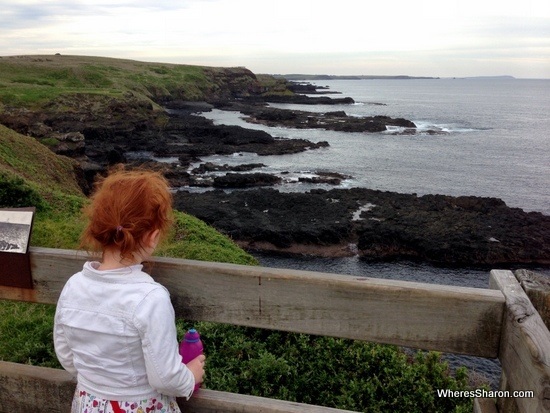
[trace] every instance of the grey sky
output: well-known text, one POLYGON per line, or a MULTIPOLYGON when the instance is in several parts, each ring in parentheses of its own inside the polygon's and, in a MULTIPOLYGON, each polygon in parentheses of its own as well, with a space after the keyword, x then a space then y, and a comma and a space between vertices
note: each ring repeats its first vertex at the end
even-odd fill
POLYGON ((80 0, 24 0, 0 1, 0 55, 60 53, 117 57, 141 60, 219 66, 245 66, 257 73, 318 73, 341 74, 440 76, 512 75, 517 77, 550 78, 550 1, 546 0, 464 0, 456 1, 416 0, 388 0, 381 2, 354 0, 280 0, 273 2, 254 0, 114 0, 110 1, 80 0))

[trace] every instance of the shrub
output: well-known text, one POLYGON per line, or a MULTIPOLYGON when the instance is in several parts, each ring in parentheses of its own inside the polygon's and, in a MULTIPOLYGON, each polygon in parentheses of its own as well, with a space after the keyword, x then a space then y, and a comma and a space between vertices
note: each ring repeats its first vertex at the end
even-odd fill
MULTIPOLYGON (((436 389, 468 390, 468 378, 465 369, 459 369, 453 377, 447 364, 441 361, 440 354, 435 352, 418 352, 414 355, 407 355, 398 347, 351 340, 242 327, 203 322, 192 323, 178 320, 177 326, 180 339, 188 328, 195 327, 200 331, 207 357, 207 372, 205 387, 214 390, 253 395, 364 412, 431 413, 463 413, 473 411, 470 399, 438 398, 436 389)), ((55 306, 0 301, 0 360, 59 368, 52 345, 52 331, 55 306)))
POLYGON ((207 356, 207 370, 206 387, 217 390, 286 400, 364 412, 401 412, 405 413, 428 412, 470 412, 472 408, 471 399, 437 398, 437 389, 464 390, 468 388, 468 379, 465 369, 459 369, 453 377, 447 364, 441 361, 440 354, 435 352, 418 352, 411 357, 397 347, 351 340, 249 328, 202 322, 191 325, 180 320, 177 325, 181 337, 187 328, 194 327, 201 332, 207 356))
POLYGON ((30 207, 36 207, 38 211, 48 209, 48 205, 38 192, 31 187, 22 179, 18 177, 11 177, 3 173, 0 173, 0 207, 7 208, 30 207))

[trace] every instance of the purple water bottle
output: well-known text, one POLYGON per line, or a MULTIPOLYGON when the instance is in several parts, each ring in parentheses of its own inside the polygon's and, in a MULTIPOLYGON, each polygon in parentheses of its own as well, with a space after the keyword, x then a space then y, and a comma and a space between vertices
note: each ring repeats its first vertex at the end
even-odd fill
MULTIPOLYGON (((182 361, 185 365, 203 353, 203 345, 198 332, 196 329, 189 329, 186 333, 183 340, 180 342, 179 352, 182 357, 182 361)), ((196 383, 194 389, 195 393, 199 388, 201 383, 196 383)))

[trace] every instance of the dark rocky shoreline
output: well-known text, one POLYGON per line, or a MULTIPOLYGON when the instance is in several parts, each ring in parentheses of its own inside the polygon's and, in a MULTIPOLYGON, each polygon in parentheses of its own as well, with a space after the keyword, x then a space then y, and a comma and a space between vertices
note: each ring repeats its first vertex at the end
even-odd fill
POLYGON ((348 189, 314 190, 307 193, 282 193, 273 189, 264 189, 224 192, 189 193, 181 191, 175 195, 176 208, 196 216, 226 234, 247 249, 293 254, 307 254, 323 256, 343 256, 358 255, 364 259, 375 261, 417 260, 439 265, 468 266, 550 265, 550 217, 536 212, 527 213, 520 209, 507 207, 504 202, 496 198, 403 194, 359 188, 348 189))
MULTIPOLYGON (((240 111, 251 122, 295 128, 322 128, 347 132, 380 132, 389 125, 401 127, 404 134, 416 133, 416 126, 407 119, 393 119, 382 115, 369 118, 354 118, 341 111, 318 113, 277 109, 269 106, 269 101, 306 104, 353 103, 351 98, 314 97, 297 94, 274 96, 249 95, 229 98, 216 97, 207 103, 170 100, 160 102, 167 110, 161 114, 129 95, 123 102, 106 98, 98 103, 64 97, 39 113, 28 110, 5 110, 0 116, 0 122, 16 131, 42 141, 60 154, 72 157, 80 162, 83 190, 88 194, 94 177, 118 162, 162 171, 174 188, 195 187, 218 189, 202 193, 179 192, 175 194, 176 208, 199 217, 247 249, 327 256, 357 255, 367 260, 416 260, 441 265, 550 265, 550 217, 507 207, 502 200, 491 198, 403 194, 358 188, 350 189, 313 190, 307 193, 281 193, 275 189, 284 177, 264 173, 262 163, 233 166, 201 163, 201 156, 250 152, 260 155, 282 155, 329 147, 328 143, 274 137, 265 132, 234 126, 218 125, 197 114, 215 108, 240 111), (179 162, 170 163, 154 161, 149 155, 141 157, 135 153, 148 153, 155 157, 174 158, 179 162), (192 163, 200 163, 198 167, 190 169, 192 163), (71 106, 70 111, 57 108, 71 106)), ((337 186, 348 177, 328 171, 317 171, 313 177, 303 178, 311 183, 337 186)), ((311 87, 301 85, 302 89, 312 95, 311 87)))

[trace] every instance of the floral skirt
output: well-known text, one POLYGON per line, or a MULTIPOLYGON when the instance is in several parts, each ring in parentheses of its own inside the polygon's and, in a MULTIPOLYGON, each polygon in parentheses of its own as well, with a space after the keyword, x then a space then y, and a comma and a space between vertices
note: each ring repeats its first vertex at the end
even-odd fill
POLYGON ((123 401, 114 401, 102 399, 81 390, 77 386, 72 403, 71 413, 181 413, 175 397, 167 396, 162 395, 158 397, 134 401, 133 402, 123 401))

